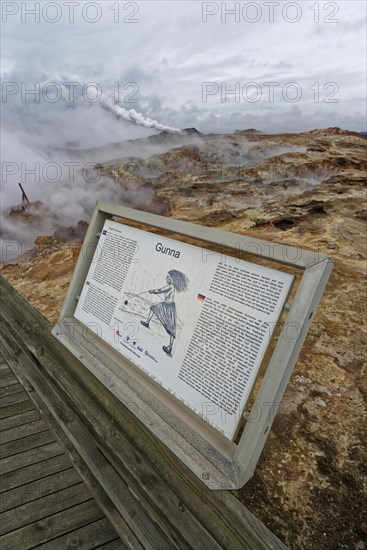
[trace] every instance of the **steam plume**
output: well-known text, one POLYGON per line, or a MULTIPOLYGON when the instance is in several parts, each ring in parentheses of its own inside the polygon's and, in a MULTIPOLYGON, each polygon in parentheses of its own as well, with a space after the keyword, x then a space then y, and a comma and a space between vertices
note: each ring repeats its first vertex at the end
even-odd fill
POLYGON ((181 133, 181 129, 160 124, 159 122, 148 117, 144 117, 141 113, 139 113, 134 109, 128 110, 116 104, 114 104, 111 97, 105 97, 102 101, 101 105, 104 108, 115 114, 116 116, 134 124, 148 128, 155 129, 159 131, 164 131, 174 133, 181 133))

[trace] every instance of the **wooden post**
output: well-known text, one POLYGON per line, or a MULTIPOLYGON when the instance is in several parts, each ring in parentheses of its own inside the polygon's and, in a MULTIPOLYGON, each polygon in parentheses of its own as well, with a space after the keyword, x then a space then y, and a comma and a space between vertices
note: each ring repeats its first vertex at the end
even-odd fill
POLYGON ((27 205, 31 203, 30 202, 20 182, 19 184, 18 184, 22 192, 22 209, 25 210, 27 205))

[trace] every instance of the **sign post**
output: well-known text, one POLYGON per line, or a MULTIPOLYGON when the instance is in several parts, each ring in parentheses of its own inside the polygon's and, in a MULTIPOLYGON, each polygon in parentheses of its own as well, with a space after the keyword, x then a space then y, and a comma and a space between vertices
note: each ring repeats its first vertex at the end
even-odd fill
POLYGON ((332 268, 330 258, 290 247, 272 247, 270 243, 121 207, 97 203, 59 320, 52 332, 93 374, 191 469, 212 489, 235 489, 243 486, 253 473, 273 420, 332 268), (295 283, 295 275, 284 271, 284 265, 302 270, 303 274, 255 399, 253 399, 254 385, 295 283), (224 247, 230 252, 225 254, 157 234, 157 228, 224 247), (282 266, 281 270, 240 259, 238 251, 251 252, 251 259, 264 258, 282 266), (250 400, 257 419, 247 422, 239 440, 234 442, 243 421, 243 413, 250 400), (145 225, 143 230, 124 224, 124 220, 145 225))

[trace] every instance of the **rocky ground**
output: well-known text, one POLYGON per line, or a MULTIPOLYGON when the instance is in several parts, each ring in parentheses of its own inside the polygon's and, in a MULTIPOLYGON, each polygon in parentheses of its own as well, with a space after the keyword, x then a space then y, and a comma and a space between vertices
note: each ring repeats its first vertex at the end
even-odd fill
MULTIPOLYGON (((365 549, 367 536, 366 483, 366 403, 367 389, 366 366, 366 188, 367 176, 366 139, 358 134, 337 129, 328 129, 299 134, 269 135, 253 132, 243 132, 223 136, 190 134, 192 141, 144 159, 134 156, 101 163, 96 167, 104 177, 121 183, 121 196, 115 198, 118 203, 125 192, 140 194, 151 193, 153 205, 169 216, 260 238, 272 242, 297 246, 331 255, 335 262, 334 270, 288 387, 254 476, 236 496, 290 547, 312 550, 327 549, 365 549)), ((80 239, 86 226, 80 224, 72 228, 59 228, 55 235, 38 237, 34 251, 14 263, 1 266, 1 274, 52 322, 56 322, 80 249, 80 239)), ((23 216, 19 209, 13 216, 23 216)))

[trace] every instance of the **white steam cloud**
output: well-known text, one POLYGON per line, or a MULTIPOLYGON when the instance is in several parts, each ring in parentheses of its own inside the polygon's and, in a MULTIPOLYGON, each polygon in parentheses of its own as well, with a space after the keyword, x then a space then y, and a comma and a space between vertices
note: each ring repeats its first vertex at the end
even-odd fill
POLYGON ((134 109, 127 110, 119 105, 114 103, 111 97, 104 97, 101 103, 102 107, 110 111, 116 115, 116 116, 134 124, 148 128, 154 129, 158 131, 164 131, 174 133, 181 133, 181 129, 161 124, 155 120, 154 120, 149 117, 145 117, 134 109))

